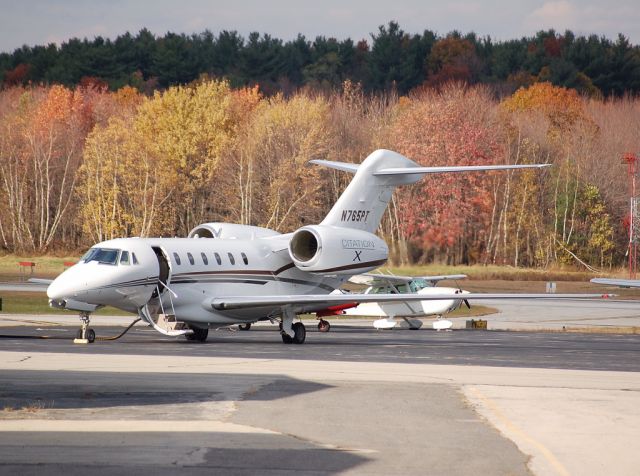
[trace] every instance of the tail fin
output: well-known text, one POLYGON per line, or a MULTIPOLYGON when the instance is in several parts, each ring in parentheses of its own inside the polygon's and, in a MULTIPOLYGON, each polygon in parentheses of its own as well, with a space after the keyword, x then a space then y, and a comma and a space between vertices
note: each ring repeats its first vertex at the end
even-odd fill
POLYGON ((321 224, 362 230, 373 233, 377 230, 381 219, 394 191, 397 186, 415 183, 428 173, 446 173, 546 167, 550 164, 514 165, 464 166, 423 167, 398 153, 389 150, 379 149, 370 154, 361 164, 356 164, 312 159, 312 163, 356 174, 321 224))

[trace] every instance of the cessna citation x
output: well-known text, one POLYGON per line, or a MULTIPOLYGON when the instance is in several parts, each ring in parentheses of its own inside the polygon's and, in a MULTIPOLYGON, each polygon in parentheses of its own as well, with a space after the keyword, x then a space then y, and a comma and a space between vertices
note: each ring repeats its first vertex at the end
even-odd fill
MULTIPOLYGON (((264 319, 279 323, 283 342, 302 344, 306 336, 305 326, 295 318, 301 313, 336 314, 359 303, 380 302, 386 303, 452 299, 450 294, 391 293, 371 294, 330 294, 352 276, 373 270, 387 261, 388 248, 385 242, 374 234, 396 186, 415 183, 426 174, 541 168, 546 164, 422 167, 400 154, 387 150, 376 150, 360 164, 316 160, 312 163, 356 174, 321 224, 304 226, 292 233, 283 234, 264 228, 234 224, 206 223, 193 228, 188 238, 123 238, 101 242, 92 247, 77 264, 68 269, 49 284, 47 291, 51 306, 80 312, 82 327, 78 332, 77 342, 92 342, 96 335, 89 327, 90 312, 107 305, 134 313, 159 332, 168 336, 184 335, 188 340, 206 341, 208 330, 236 324, 246 325, 264 319)), ((467 300, 484 299, 583 298, 595 295, 550 295, 476 294, 465 294, 467 300)))

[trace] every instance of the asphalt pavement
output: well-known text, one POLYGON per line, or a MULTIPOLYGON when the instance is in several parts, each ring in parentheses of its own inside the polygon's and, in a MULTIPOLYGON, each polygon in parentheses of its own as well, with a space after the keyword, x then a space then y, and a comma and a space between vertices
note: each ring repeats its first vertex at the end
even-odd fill
MULTIPOLYGON (((607 333, 479 331, 437 332, 429 329, 376 331, 365 321, 334 321, 330 333, 318 333, 310 320, 306 344, 283 345, 274 325, 262 324, 247 331, 223 329, 211 332, 205 344, 163 337, 145 326, 136 326, 119 340, 83 345, 72 344, 77 325, 51 316, 2 316, 0 347, 0 474, 271 474, 636 474, 640 463, 640 335, 607 333)), ((94 322, 98 337, 115 336, 130 319, 99 317, 94 322)), ((534 318, 523 311, 504 310, 494 318, 505 321, 534 318)), ((600 317, 605 321, 627 311, 614 305, 600 317)))

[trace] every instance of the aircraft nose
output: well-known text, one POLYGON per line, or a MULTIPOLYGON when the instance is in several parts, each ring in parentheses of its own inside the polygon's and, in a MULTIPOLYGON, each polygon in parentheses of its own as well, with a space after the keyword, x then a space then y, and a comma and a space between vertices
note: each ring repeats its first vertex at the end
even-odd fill
POLYGON ((47 296, 53 300, 59 300, 75 296, 83 290, 83 286, 76 279, 72 279, 74 273, 70 273, 71 268, 64 273, 56 278, 47 288, 47 296))

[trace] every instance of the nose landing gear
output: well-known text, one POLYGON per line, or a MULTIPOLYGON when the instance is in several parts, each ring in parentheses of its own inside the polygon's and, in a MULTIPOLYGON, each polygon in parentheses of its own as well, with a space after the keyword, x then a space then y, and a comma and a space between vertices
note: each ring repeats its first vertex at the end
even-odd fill
POLYGON ((95 331, 89 327, 90 321, 90 313, 85 311, 80 313, 79 317, 82 323, 81 328, 77 332, 76 337, 73 342, 76 344, 84 344, 93 343, 95 340, 95 331))

